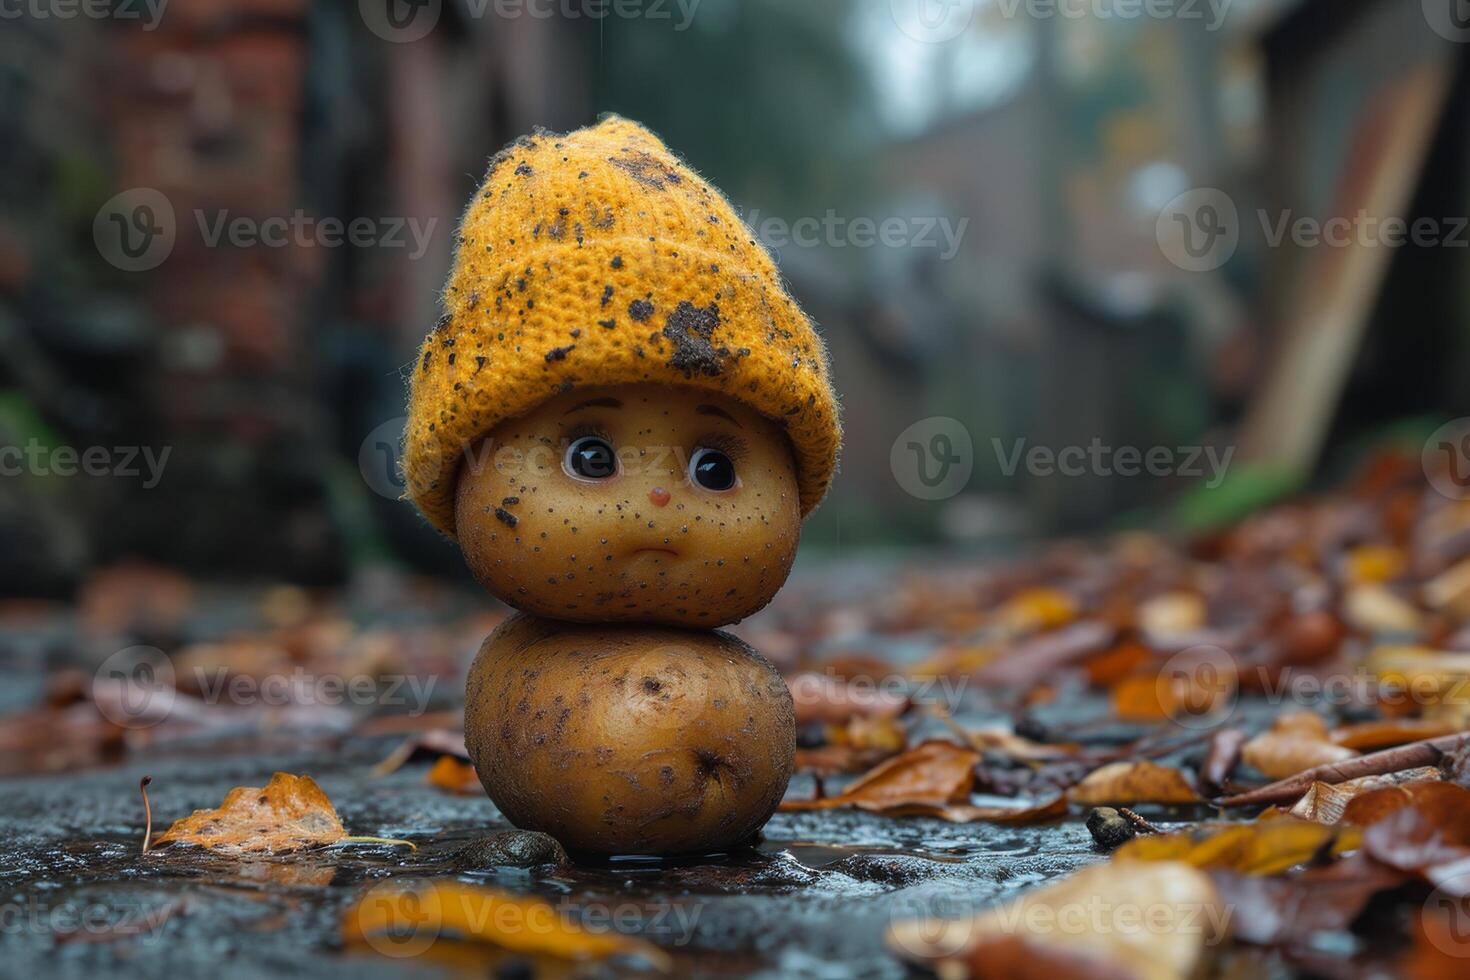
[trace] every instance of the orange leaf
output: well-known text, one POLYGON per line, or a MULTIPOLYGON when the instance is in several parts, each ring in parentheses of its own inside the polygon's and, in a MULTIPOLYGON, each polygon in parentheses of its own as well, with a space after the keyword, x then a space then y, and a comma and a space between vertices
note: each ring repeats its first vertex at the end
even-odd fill
POLYGON ((453 793, 466 794, 481 792, 481 784, 473 766, 450 755, 446 755, 439 758, 426 776, 426 780, 429 784, 453 793))
POLYGON ((1200 868, 1226 868, 1250 875, 1271 875, 1308 861, 1322 854, 1339 854, 1357 848, 1362 834, 1355 828, 1342 828, 1285 817, 1261 822, 1210 827, 1201 832, 1154 835, 1136 838, 1121 847, 1114 855, 1114 860, 1182 861, 1200 868))
POLYGON ((880 812, 893 807, 917 805, 937 807, 966 801, 973 783, 973 768, 980 758, 976 751, 948 741, 927 741, 904 753, 885 761, 853 782, 839 795, 817 799, 783 801, 780 809, 789 811, 820 810, 851 806, 880 812))
POLYGON ((589 930, 543 900, 448 880, 402 885, 390 882, 371 887, 345 914, 342 927, 344 942, 365 942, 379 952, 398 957, 422 953, 445 935, 482 942, 519 954, 545 955, 571 961, 596 960, 615 955, 637 955, 664 969, 669 965, 666 953, 646 941, 616 933, 589 930))
POLYGON ((1282 779, 1321 765, 1342 761, 1359 755, 1356 751, 1333 743, 1328 736, 1325 722, 1312 712, 1291 712, 1278 718, 1270 731, 1258 735, 1246 743, 1242 750, 1242 759, 1271 779, 1282 779))
POLYGON ((1087 805, 1148 803, 1169 804, 1186 804, 1200 802, 1199 793, 1182 771, 1146 761, 1113 763, 1095 770, 1068 792, 1071 802, 1087 805))
POLYGON ((229 792, 218 809, 198 811, 177 821, 155 841, 156 846, 172 843, 191 844, 215 850, 238 853, 281 853, 334 843, 344 836, 345 831, 329 798, 310 777, 277 772, 264 788, 236 787, 229 792))
POLYGON ((1359 751, 1371 751, 1454 733, 1461 730, 1461 726, 1451 719, 1398 719, 1365 722, 1341 727, 1331 732, 1331 740, 1336 744, 1359 751))
POLYGON ((1289 811, 1292 815, 1319 823, 1336 823, 1342 820, 1346 806, 1358 796, 1378 790, 1408 782, 1440 779, 1440 771, 1435 767, 1420 767, 1380 776, 1368 776, 1333 784, 1317 781, 1289 811))

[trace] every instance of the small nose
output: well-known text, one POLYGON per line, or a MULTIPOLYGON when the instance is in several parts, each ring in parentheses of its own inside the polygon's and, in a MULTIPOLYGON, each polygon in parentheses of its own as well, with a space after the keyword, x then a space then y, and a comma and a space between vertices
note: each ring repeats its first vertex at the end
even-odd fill
POLYGON ((661 487, 655 487, 649 491, 648 496, 649 501, 655 506, 662 507, 668 504, 671 499, 671 495, 669 491, 661 487))

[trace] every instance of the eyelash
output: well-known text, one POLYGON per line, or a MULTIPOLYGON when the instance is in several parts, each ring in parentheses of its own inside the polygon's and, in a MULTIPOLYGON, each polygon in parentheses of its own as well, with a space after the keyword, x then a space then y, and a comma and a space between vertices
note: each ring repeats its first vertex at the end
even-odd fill
POLYGON ((695 448, 704 447, 718 450, 726 455, 736 464, 741 463, 748 453, 748 445, 744 439, 733 434, 712 432, 706 434, 695 441, 695 448))
POLYGON ((565 441, 568 445, 576 440, 586 437, 594 437, 604 440, 610 445, 614 445, 610 432, 602 426, 595 423, 579 423, 568 430, 565 436, 565 441))

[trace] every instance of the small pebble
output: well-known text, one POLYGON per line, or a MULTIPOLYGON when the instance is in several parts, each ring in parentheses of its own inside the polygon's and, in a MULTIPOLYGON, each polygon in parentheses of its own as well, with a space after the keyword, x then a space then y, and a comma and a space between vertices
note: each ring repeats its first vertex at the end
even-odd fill
POLYGON ((1086 826, 1098 847, 1106 851, 1111 851, 1134 837, 1136 831, 1132 824, 1115 809, 1110 807, 1100 807, 1092 809, 1086 821, 1086 826))

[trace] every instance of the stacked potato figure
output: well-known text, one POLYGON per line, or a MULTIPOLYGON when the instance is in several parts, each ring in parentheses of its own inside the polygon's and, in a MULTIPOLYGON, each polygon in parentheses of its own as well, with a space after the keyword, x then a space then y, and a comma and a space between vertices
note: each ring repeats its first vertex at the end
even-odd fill
POLYGON ((778 805, 791 774, 795 731, 791 696, 773 666, 740 640, 716 630, 763 607, 785 581, 796 552, 801 522, 822 498, 835 468, 841 429, 821 339, 782 286, 773 263, 720 194, 638 124, 614 116, 565 136, 538 131, 498 153, 463 219, 442 317, 413 364, 405 459, 408 494, 434 526, 457 540, 473 573, 490 592, 521 611, 486 639, 468 678, 465 740, 485 790, 513 824, 549 833, 571 849, 604 854, 672 854, 724 850, 750 841, 778 805))

